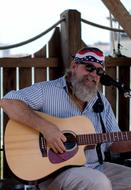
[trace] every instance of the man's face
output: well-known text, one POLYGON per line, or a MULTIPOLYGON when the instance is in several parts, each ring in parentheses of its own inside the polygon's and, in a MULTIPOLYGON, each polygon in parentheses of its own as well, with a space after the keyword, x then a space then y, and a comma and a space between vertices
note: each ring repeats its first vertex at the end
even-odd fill
POLYGON ((103 66, 97 63, 91 63, 83 64, 79 64, 73 63, 72 68, 72 74, 73 72, 76 76, 76 79, 79 81, 83 80, 85 86, 93 86, 91 87, 98 85, 98 84, 100 80, 100 76, 98 75, 96 70, 90 71, 89 72, 88 65, 90 66, 91 64, 94 68, 103 70, 103 66))
POLYGON ((84 101, 88 101, 94 96, 95 96, 97 91, 99 82, 100 81, 100 77, 101 76, 97 75, 103 71, 103 66, 97 63, 78 64, 77 64, 74 62, 73 61, 71 69, 72 71, 72 78, 71 80, 75 95, 79 98, 84 101))

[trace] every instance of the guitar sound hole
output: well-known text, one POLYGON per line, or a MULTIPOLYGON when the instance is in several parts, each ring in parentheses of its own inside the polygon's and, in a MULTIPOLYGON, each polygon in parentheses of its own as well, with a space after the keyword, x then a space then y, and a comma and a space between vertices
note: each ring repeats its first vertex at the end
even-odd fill
POLYGON ((74 135, 70 133, 64 133, 65 137, 66 135, 67 140, 64 144, 64 145, 66 149, 66 150, 70 150, 74 148, 76 145, 76 139, 74 135))

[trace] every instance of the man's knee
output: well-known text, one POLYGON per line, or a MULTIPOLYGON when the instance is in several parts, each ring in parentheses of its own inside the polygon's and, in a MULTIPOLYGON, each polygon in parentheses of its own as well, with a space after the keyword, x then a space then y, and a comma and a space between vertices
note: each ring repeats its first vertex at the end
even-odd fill
MULTIPOLYGON (((108 178, 101 172, 97 170, 92 169, 84 167, 79 167, 81 168, 74 168, 67 170, 59 175, 51 181, 49 182, 48 180, 48 184, 46 186, 48 190, 54 189, 58 190, 62 189, 64 190, 68 189, 73 190, 80 190, 78 189, 85 190, 112 190, 111 184, 108 178)), ((41 185, 41 190, 43 190, 42 186, 41 185)))
POLYGON ((112 190, 112 185, 109 179, 105 176, 101 177, 103 178, 99 178, 95 180, 94 178, 94 184, 93 184, 91 189, 88 190, 94 189, 92 190, 112 190))
POLYGON ((91 178, 88 176, 84 176, 82 180, 81 178, 81 186, 85 187, 82 189, 87 190, 112 190, 112 186, 110 181, 103 173, 99 172, 98 174, 94 175, 95 176, 91 178))
POLYGON ((64 185, 67 187, 62 189, 66 189, 68 187, 69 189, 78 190, 76 189, 89 190, 112 190, 112 186, 110 181, 104 174, 99 171, 93 169, 85 168, 75 168, 77 169, 72 169, 70 173, 68 173, 68 177, 66 179, 64 185))

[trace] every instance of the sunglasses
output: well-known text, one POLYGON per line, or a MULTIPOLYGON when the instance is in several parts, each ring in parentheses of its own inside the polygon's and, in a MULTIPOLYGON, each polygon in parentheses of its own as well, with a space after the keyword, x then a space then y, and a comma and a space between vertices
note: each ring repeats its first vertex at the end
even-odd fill
POLYGON ((106 72, 102 69, 104 68, 99 67, 97 68, 93 65, 88 63, 88 64, 84 62, 79 63, 82 64, 84 64, 86 69, 86 71, 91 72, 95 71, 96 69, 96 74, 100 76, 101 76, 106 72))

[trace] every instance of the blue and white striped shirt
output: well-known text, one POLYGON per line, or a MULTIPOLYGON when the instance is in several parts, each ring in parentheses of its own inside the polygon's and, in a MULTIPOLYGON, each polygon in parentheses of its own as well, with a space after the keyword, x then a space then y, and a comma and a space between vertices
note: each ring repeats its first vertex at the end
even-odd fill
MULTIPOLYGON (((39 111, 46 113, 53 116, 63 118, 75 116, 79 115, 88 117, 92 122, 96 131, 96 133, 101 133, 102 131, 99 115, 93 111, 92 107, 96 101, 97 100, 97 96, 91 99, 88 103, 84 110, 81 112, 79 108, 77 106, 68 95, 68 89, 66 85, 65 77, 61 77, 61 78, 55 80, 49 81, 45 81, 37 83, 29 87, 16 91, 14 90, 5 95, 4 98, 9 99, 13 99, 20 100, 24 102, 33 109, 39 111)), ((105 125, 106 129, 107 132, 111 132, 118 131, 120 130, 117 123, 113 112, 110 104, 103 94, 101 93, 100 93, 102 100, 104 104, 104 111, 101 113, 103 121, 105 125)), ((97 165, 98 165, 98 158, 95 150, 89 150, 85 152, 86 157, 88 153, 88 162, 87 166, 93 167, 97 165)), ((102 146, 103 152, 105 149, 105 144, 103 144, 102 146)))

